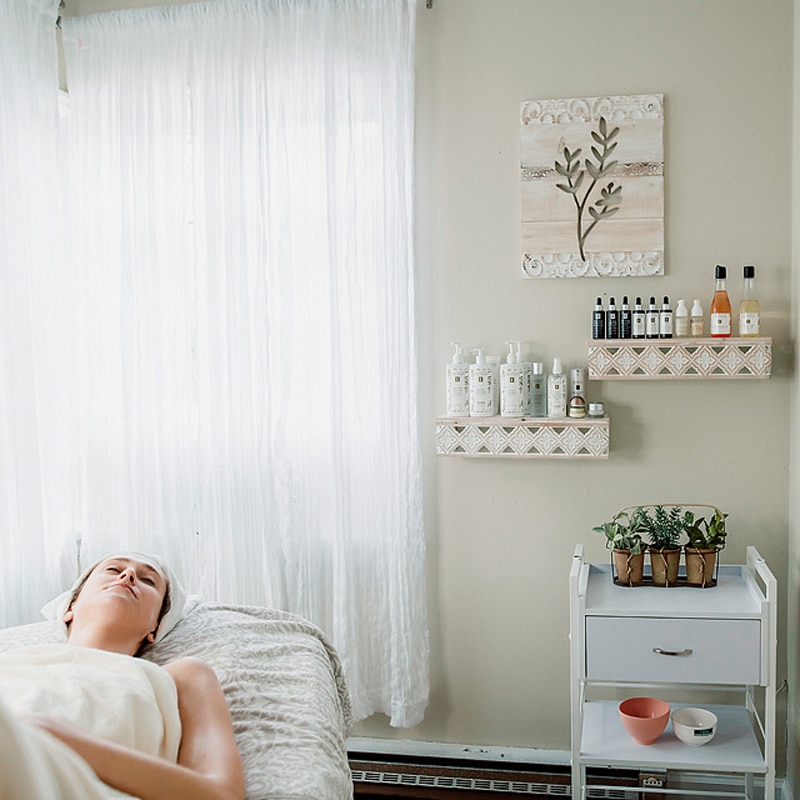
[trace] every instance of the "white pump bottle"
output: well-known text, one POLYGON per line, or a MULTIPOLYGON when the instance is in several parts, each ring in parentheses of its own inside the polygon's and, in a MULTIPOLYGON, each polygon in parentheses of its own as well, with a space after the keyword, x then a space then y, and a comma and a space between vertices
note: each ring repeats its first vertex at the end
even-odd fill
POLYGON ((514 349, 515 344, 519 345, 519 342, 510 341, 506 343, 509 348, 506 363, 500 365, 500 415, 506 417, 517 417, 524 416, 527 412, 527 394, 525 390, 526 375, 524 366, 519 361, 519 356, 514 349))
POLYGON ((487 417, 496 415, 497 395, 497 384, 494 366, 486 361, 484 354, 484 348, 475 348, 471 351, 476 353, 476 362, 469 366, 469 404, 470 416, 477 417, 487 417))
POLYGON ((454 349, 452 362, 446 365, 446 417, 464 417, 469 416, 469 367, 464 358, 461 346, 458 342, 451 342, 454 349))
POLYGON ((567 381, 566 376, 563 372, 560 358, 554 358, 552 373, 548 376, 547 389, 547 413, 549 418, 561 418, 567 416, 567 381))

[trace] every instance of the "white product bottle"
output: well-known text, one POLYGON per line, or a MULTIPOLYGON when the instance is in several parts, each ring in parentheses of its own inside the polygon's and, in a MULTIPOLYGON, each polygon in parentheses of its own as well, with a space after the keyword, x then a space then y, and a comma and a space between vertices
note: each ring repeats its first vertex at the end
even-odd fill
POLYGON ((552 372, 548 377, 547 388, 547 401, 548 411, 547 416, 550 418, 563 418, 567 416, 567 377, 562 370, 561 360, 558 358, 554 358, 552 372))
POLYGON ((464 417, 469 416, 469 365, 465 361, 460 344, 456 342, 451 342, 454 349, 452 362, 446 365, 446 417, 464 417))
POLYGON ((518 363, 513 340, 506 343, 509 349, 506 362, 500 365, 500 415, 506 417, 521 417, 527 412, 525 405, 525 393, 524 389, 525 373, 522 363, 518 363))
POLYGON ((488 417, 496 415, 497 385, 494 366, 486 361, 484 354, 484 348, 476 348, 472 351, 477 353, 476 362, 469 367, 469 406, 470 416, 477 417, 488 417))
POLYGON ((533 417, 547 417, 547 383, 542 362, 534 362, 532 365, 532 372, 530 402, 530 415, 533 417))
POLYGON ((572 418, 585 418, 587 411, 587 406, 584 394, 585 372, 585 368, 573 368, 571 371, 571 392, 568 407, 568 416, 572 418))
POLYGON ((530 405, 533 374, 533 366, 531 362, 523 359, 521 349, 522 341, 516 341, 516 362, 522 366, 524 373, 523 390, 524 394, 523 401, 524 414, 530 414, 530 405))
POLYGON ((492 366, 494 374, 494 398, 493 415, 499 415, 499 378, 500 364, 502 360, 502 356, 488 355, 486 357, 486 363, 492 366))
POLYGON ((694 299, 690 317, 690 333, 692 337, 702 337, 704 333, 704 313, 699 299, 694 299))
POLYGON ((685 337, 689 336, 690 329, 689 312, 685 304, 684 299, 678 299, 674 317, 675 329, 675 335, 678 337, 685 337))

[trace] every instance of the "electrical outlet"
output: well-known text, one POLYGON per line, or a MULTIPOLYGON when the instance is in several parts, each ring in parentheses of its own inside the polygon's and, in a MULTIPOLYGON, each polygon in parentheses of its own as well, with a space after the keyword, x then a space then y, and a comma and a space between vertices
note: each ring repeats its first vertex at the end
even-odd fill
POLYGON ((651 770, 653 771, 640 771, 639 776, 639 783, 641 788, 665 788, 666 784, 667 776, 666 770, 660 771, 651 770))

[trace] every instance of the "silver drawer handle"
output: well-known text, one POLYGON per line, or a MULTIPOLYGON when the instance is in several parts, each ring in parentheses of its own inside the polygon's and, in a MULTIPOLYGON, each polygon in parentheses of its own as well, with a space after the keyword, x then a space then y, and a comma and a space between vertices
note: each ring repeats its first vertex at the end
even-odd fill
POLYGON ((653 652, 660 655, 669 656, 688 656, 692 654, 694 650, 687 648, 681 651, 675 651, 665 650, 661 648, 653 647, 653 652))

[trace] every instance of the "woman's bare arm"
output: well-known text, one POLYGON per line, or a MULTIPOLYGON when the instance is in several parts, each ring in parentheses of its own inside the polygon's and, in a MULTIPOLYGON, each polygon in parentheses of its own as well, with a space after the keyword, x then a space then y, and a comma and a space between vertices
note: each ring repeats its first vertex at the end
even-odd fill
POLYGON ((83 732, 72 726, 47 718, 35 718, 34 722, 64 742, 86 761, 102 781, 113 787, 145 800, 242 800, 246 793, 241 761, 234 739, 229 712, 220 686, 212 669, 203 662, 195 659, 182 659, 164 667, 176 682, 182 730, 182 735, 177 764, 111 743, 83 732))

